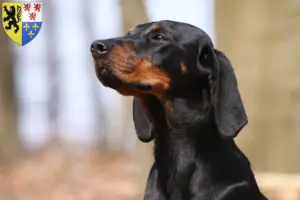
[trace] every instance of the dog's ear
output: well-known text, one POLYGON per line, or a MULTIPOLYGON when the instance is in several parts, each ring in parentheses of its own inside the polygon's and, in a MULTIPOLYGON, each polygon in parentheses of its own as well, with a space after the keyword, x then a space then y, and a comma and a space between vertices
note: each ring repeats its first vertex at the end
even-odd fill
POLYGON ((134 124, 136 131, 138 137, 140 141, 145 142, 149 142, 153 140, 155 136, 157 127, 157 120, 158 120, 162 117, 163 113, 162 112, 163 110, 160 103, 159 102, 154 96, 148 95, 144 95, 143 97, 139 98, 134 97, 133 102, 133 116, 134 124))
POLYGON ((248 122, 247 117, 239 91, 236 77, 232 66, 230 62, 226 56, 221 52, 213 48, 212 45, 208 45, 201 53, 202 61, 203 62, 202 66, 210 71, 208 78, 209 87, 210 91, 210 95, 214 110, 216 124, 221 135, 226 137, 235 137, 240 131, 248 122))

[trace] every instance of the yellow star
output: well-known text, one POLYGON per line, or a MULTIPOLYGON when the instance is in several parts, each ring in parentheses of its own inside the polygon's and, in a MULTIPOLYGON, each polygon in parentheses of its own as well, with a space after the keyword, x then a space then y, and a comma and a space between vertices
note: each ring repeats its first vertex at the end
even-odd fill
POLYGON ((28 34, 30 38, 31 38, 35 35, 31 30, 28 34))
POLYGON ((24 27, 23 27, 26 31, 31 27, 26 23, 24 27))
POLYGON ((32 28, 36 31, 37 28, 38 30, 39 26, 35 23, 33 27, 32 28))

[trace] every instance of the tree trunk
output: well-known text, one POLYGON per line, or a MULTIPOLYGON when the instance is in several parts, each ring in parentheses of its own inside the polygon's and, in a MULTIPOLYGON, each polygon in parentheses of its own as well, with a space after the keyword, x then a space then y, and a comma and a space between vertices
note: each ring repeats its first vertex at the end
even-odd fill
POLYGON ((10 163, 16 160, 20 154, 21 150, 21 147, 17 131, 17 105, 15 91, 13 63, 12 50, 9 44, 9 38, 3 30, 0 33, 0 53, 1 57, 0 72, 0 163, 10 163))
POLYGON ((245 1, 234 0, 226 1, 216 0, 216 16, 217 46, 228 55, 236 71, 239 81, 240 89, 248 115, 249 121, 248 125, 237 138, 238 143, 249 157, 255 170, 263 171, 294 172, 300 172, 300 162, 298 153, 300 149, 298 143, 300 139, 300 126, 299 122, 300 114, 300 89, 299 80, 300 72, 299 68, 300 36, 300 18, 299 11, 300 5, 298 0, 278 0, 276 4, 272 1, 244 0, 245 1))
MULTIPOLYGON (((47 50, 47 57, 48 75, 49 77, 48 82, 48 86, 49 98, 47 103, 47 107, 49 116, 49 125, 50 123, 49 131, 52 136, 51 140, 58 140, 59 136, 55 135, 58 133, 58 114, 59 88, 58 61, 58 57, 56 53, 57 43, 50 39, 46 40, 47 50)), ((45 23, 47 23, 47 29, 46 33, 48 38, 53 38, 55 39, 55 25, 53 17, 53 11, 54 7, 55 7, 53 2, 49 1, 43 9, 43 11, 45 18, 45 23)))

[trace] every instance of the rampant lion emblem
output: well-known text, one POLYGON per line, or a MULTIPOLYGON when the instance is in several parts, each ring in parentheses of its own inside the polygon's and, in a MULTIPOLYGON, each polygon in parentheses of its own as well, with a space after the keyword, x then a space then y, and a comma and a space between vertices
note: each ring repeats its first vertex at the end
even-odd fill
POLYGON ((13 25, 15 28, 14 33, 16 33, 18 32, 20 28, 18 24, 18 23, 21 19, 22 12, 21 11, 21 6, 14 6, 12 5, 8 11, 7 6, 5 6, 3 7, 5 12, 6 12, 7 16, 4 18, 3 19, 4 22, 8 21, 8 25, 6 26, 5 27, 6 30, 11 30, 13 25))

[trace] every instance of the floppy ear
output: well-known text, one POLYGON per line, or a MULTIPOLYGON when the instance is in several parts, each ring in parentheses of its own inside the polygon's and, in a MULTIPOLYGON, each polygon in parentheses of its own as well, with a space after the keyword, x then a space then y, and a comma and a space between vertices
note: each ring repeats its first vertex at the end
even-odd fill
POLYGON ((134 124, 136 131, 138 137, 140 141, 145 142, 149 142, 153 140, 155 136, 157 127, 157 120, 159 120, 162 116, 163 115, 162 111, 163 111, 161 106, 158 100, 153 96, 149 95, 146 95, 139 99, 135 97, 134 96, 133 105, 133 116, 134 124))
POLYGON ((209 68, 211 72, 208 78, 209 85, 210 89, 211 100, 214 108, 215 120, 216 124, 218 128, 219 132, 222 136, 235 137, 240 131, 248 122, 247 117, 239 91, 236 77, 232 66, 230 62, 226 56, 221 52, 213 48, 210 44, 206 50, 205 61, 204 63, 209 66, 204 66, 205 68, 209 68))

